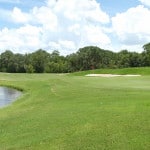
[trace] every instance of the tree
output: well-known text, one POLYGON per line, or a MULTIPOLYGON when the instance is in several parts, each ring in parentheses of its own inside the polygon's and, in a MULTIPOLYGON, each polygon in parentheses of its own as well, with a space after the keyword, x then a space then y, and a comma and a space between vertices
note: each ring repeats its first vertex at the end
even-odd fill
POLYGON ((30 64, 26 65, 24 67, 26 71, 26 73, 34 73, 35 71, 32 65, 30 64))
POLYGON ((144 50, 142 53, 130 52, 127 50, 123 50, 117 53, 107 50, 105 50, 95 46, 88 46, 81 48, 75 53, 65 56, 61 56, 59 52, 60 51, 55 50, 50 54, 44 50, 40 49, 32 53, 26 54, 15 54, 9 50, 7 50, 0 55, 0 71, 2 72, 19 73, 23 72, 34 73, 45 73, 43 72, 52 73, 58 73, 73 72, 83 70, 87 70, 103 68, 118 68, 131 67, 150 66, 150 43, 148 43, 143 46, 144 50))
POLYGON ((118 55, 118 67, 123 68, 131 66, 130 65, 130 54, 127 50, 123 50, 119 52, 118 55))
POLYGON ((26 72, 24 64, 25 64, 25 56, 22 54, 15 54, 14 57, 14 61, 13 65, 15 69, 15 72, 20 73, 25 73, 26 72))
POLYGON ((37 73, 43 73, 45 69, 45 67, 50 57, 49 53, 48 53, 45 51, 41 49, 38 50, 31 54, 27 56, 27 60, 26 65, 31 69, 33 67, 32 71, 36 72, 37 73))
POLYGON ((53 51, 50 55, 50 57, 48 63, 47 63, 45 68, 45 72, 52 73, 61 73, 68 72, 68 70, 67 63, 68 65, 66 57, 62 56, 60 56, 59 51, 55 51, 57 50, 53 51))
POLYGON ((74 53, 72 54, 71 54, 66 57, 68 64, 68 72, 74 72, 80 70, 80 68, 78 64, 78 55, 74 53))
POLYGON ((132 67, 141 67, 142 65, 142 59, 141 54, 134 52, 130 52, 129 57, 129 66, 132 67))
POLYGON ((78 65, 80 66, 80 70, 86 70, 95 69, 99 68, 101 59, 102 58, 100 54, 100 53, 102 50, 100 48, 92 46, 87 46, 89 47, 80 48, 78 52, 77 51, 78 65))
POLYGON ((150 66, 150 43, 148 43, 144 45, 143 48, 144 48, 144 52, 142 54, 143 56, 144 66, 150 66))
POLYGON ((7 50, 1 54, 0 61, 0 67, 2 72, 14 72, 15 69, 14 69, 13 65, 14 61, 13 56, 14 56, 13 52, 9 51, 11 50, 7 50))

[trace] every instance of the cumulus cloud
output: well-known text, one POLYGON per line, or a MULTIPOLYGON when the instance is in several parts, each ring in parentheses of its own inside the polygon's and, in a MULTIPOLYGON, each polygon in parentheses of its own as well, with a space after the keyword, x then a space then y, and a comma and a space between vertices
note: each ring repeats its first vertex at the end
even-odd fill
POLYGON ((85 37, 91 45, 93 43, 94 44, 99 43, 103 45, 111 43, 111 42, 107 35, 103 33, 102 29, 101 28, 101 27, 90 25, 92 26, 85 26, 85 33, 87 33, 86 37, 85 37))
POLYGON ((49 7, 41 6, 43 7, 37 8, 39 7, 34 7, 30 15, 32 16, 33 20, 32 20, 34 23, 42 25, 44 29, 51 30, 55 30, 57 29, 57 25, 58 23, 56 13, 55 15, 49 7))
POLYGON ((5 28, 0 31, 0 37, 1 37, 0 41, 1 49, 5 49, 14 50, 16 52, 25 52, 29 49, 36 48, 36 49, 40 48, 40 37, 41 29, 37 27, 29 25, 28 25, 21 27, 17 29, 11 29, 5 28))
POLYGON ((141 5, 138 6, 133 8, 128 9, 126 12, 117 14, 116 16, 112 18, 112 25, 114 33, 118 36, 118 38, 122 44, 129 46, 134 45, 142 45, 150 41, 150 22, 148 21, 150 17, 150 10, 141 5))
POLYGON ((143 4, 149 6, 150 6, 150 0, 138 0, 143 4))
POLYGON ((12 20, 17 23, 28 23, 31 19, 31 18, 30 14, 22 12, 21 9, 20 9, 16 7, 15 6, 13 10, 11 14, 10 12, 12 20))
POLYGON ((49 7, 53 9, 54 11, 54 12, 63 14, 66 18, 75 21, 83 21, 83 19, 91 21, 95 21, 103 23, 108 23, 109 21, 109 17, 106 13, 101 10, 100 5, 96 0, 70 0, 72 1, 66 0, 60 0, 56 1, 52 0, 49 0, 48 3, 49 7))
POLYGON ((20 50, 34 50, 40 48, 46 49, 47 50, 51 49, 66 50, 70 53, 74 51, 83 46, 90 45, 96 45, 102 47, 110 44, 111 41, 107 34, 106 30, 107 29, 103 27, 110 22, 109 16, 101 9, 100 4, 95 0, 70 0, 72 1, 66 0, 47 0, 46 6, 36 7, 33 8, 27 12, 23 12, 20 8, 14 7, 12 11, 8 12, 7 13, 6 19, 9 19, 10 22, 15 23, 19 27, 14 29, 8 28, 1 29, 0 32, 1 39, 0 40, 0 49, 12 49, 21 52, 20 50))

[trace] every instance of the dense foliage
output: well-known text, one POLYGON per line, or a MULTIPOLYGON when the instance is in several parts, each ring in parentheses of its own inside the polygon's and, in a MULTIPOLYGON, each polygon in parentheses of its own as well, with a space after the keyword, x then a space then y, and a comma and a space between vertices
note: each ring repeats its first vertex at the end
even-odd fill
POLYGON ((120 68, 150 66, 150 43, 143 45, 144 52, 140 53, 134 52, 130 52, 126 50, 123 50, 117 53, 108 50, 104 50, 98 47, 93 46, 89 46, 82 48, 81 48, 75 53, 65 56, 61 56, 57 50, 56 52, 56 50, 51 53, 49 53, 44 50, 40 49, 32 53, 28 54, 14 54, 11 50, 7 50, 0 55, 0 72, 19 73, 44 73, 42 72, 51 73, 62 73, 79 71, 86 70, 105 68, 120 68))

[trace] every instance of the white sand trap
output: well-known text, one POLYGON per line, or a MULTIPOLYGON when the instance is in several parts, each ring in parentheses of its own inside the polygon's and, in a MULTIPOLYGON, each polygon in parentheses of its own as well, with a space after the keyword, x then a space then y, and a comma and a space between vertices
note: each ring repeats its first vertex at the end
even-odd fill
POLYGON ((88 74, 84 76, 95 77, 137 77, 142 75, 132 75, 130 74, 124 75, 110 74, 88 74))

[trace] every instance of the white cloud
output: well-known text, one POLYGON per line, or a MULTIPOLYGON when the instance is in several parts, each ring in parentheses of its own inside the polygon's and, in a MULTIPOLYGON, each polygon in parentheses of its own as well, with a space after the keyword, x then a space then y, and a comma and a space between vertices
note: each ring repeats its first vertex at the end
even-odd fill
POLYGON ((52 11, 50 8, 43 6, 39 8, 35 7, 33 8, 32 12, 31 16, 32 14, 33 20, 36 24, 37 23, 41 24, 43 27, 44 28, 50 30, 55 30, 57 28, 58 20, 57 22, 57 17, 52 11))
POLYGON ((150 6, 150 0, 138 0, 145 5, 150 6))
POLYGON ((7 49, 14 50, 16 52, 25 52, 25 50, 38 49, 40 48, 40 38, 41 29, 37 27, 29 25, 28 25, 21 27, 17 29, 12 29, 4 28, 4 29, 0 31, 0 43, 1 49, 7 49))
POLYGON ((12 11, 7 12, 6 19, 9 17, 10 22, 20 26, 21 27, 15 28, 5 28, 0 31, 0 37, 1 35, 0 44, 0 49, 9 49, 16 50, 16 52, 26 51, 27 50, 31 51, 41 48, 48 50, 53 49, 51 50, 57 49, 62 51, 62 54, 67 52, 62 50, 69 50, 68 51, 69 54, 81 47, 89 45, 105 46, 109 45, 111 41, 107 35, 107 29, 103 26, 109 23, 110 19, 108 15, 104 12, 102 10, 99 3, 95 0, 56 0, 47 0, 47 4, 45 6, 37 7, 32 8, 29 12, 23 12, 21 8, 14 7, 12 11))
POLYGON ((118 37, 121 43, 127 46, 138 45, 142 45, 150 41, 150 22, 148 21, 150 17, 150 11, 148 8, 144 8, 146 7, 139 5, 141 6, 136 6, 138 7, 128 9, 126 12, 118 14, 114 17, 112 19, 112 24, 114 32, 118 37))
POLYGON ((103 45, 107 44, 106 45, 111 43, 110 39, 109 38, 106 34, 104 34, 101 27, 90 25, 92 26, 85 26, 85 33, 87 33, 86 37, 84 38, 87 38, 88 42, 92 44, 93 43, 94 44, 103 45))
POLYGON ((62 45, 60 46, 66 49, 71 49, 71 50, 76 48, 74 42, 73 41, 63 40, 59 40, 59 44, 62 45))
POLYGON ((68 27, 68 31, 74 33, 76 35, 80 35, 80 24, 76 23, 77 24, 71 25, 72 26, 68 27))
POLYGON ((122 50, 128 50, 134 52, 142 52, 143 50, 142 45, 136 44, 134 45, 122 45, 119 47, 119 51, 122 50))
POLYGON ((25 13, 22 12, 21 9, 20 9, 16 7, 14 7, 14 8, 11 15, 13 21, 17 23, 27 23, 31 20, 31 16, 29 14, 25 13))
POLYGON ((48 3, 49 6, 57 13, 63 13, 64 16, 69 19, 75 21, 82 21, 86 20, 99 22, 104 23, 108 23, 109 21, 109 17, 106 13, 101 10, 100 5, 96 0, 70 0, 58 0, 57 2, 55 1, 49 0, 48 3))

